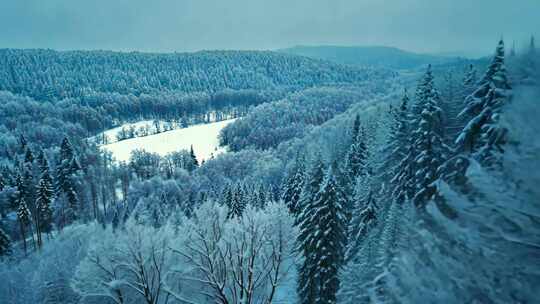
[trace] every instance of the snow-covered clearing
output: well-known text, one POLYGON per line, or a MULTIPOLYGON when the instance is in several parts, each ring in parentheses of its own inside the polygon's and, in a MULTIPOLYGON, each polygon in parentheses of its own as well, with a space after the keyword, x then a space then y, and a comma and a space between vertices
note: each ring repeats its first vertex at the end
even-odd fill
POLYGON ((200 161, 208 159, 213 155, 215 156, 225 151, 224 147, 219 147, 219 143, 218 136, 221 129, 236 120, 231 119, 207 124, 195 125, 186 128, 173 130, 153 135, 128 139, 101 146, 101 148, 110 151, 117 161, 128 161, 133 150, 141 149, 164 156, 168 153, 178 151, 184 149, 188 150, 192 144, 198 160, 200 161))

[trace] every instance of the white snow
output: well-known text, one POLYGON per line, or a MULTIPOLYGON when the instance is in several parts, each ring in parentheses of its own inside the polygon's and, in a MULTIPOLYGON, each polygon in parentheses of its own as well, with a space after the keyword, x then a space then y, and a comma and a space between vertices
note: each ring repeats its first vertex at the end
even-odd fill
MULTIPOLYGON (((101 146, 101 148, 110 151, 117 161, 129 161, 132 150, 143 149, 148 152, 156 153, 163 156, 169 153, 184 149, 189 150, 192 144, 198 160, 200 161, 208 159, 213 155, 215 156, 225 151, 224 147, 219 147, 218 135, 221 129, 236 120, 231 119, 207 124, 194 125, 187 128, 173 130, 143 137, 138 137, 124 140, 101 146)), ((143 125, 148 122, 144 121, 136 124, 143 125)), ((115 132, 114 129, 105 132, 115 132)))

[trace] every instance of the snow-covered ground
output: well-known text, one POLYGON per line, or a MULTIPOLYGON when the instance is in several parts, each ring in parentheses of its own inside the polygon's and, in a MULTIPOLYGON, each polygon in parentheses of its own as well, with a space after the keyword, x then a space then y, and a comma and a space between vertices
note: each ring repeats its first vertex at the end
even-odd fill
MULTIPOLYGON (((111 152, 117 161, 129 161, 132 150, 141 149, 164 156, 168 153, 184 149, 188 150, 192 144, 195 153, 199 161, 205 160, 210 158, 212 154, 215 156, 225 151, 225 149, 219 146, 218 135, 221 129, 236 119, 231 119, 218 122, 191 126, 187 128, 173 130, 153 135, 128 139, 101 146, 101 148, 111 152)), ((105 132, 113 134, 119 130, 116 128, 105 132)), ((137 124, 143 125, 147 123, 146 121, 137 124)))

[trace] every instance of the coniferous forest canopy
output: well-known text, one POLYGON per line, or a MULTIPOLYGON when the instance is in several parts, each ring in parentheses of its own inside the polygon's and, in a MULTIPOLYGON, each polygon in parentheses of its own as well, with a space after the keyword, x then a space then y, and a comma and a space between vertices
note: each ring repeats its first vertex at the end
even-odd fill
POLYGON ((396 303, 538 303, 540 280, 540 137, 540 52, 533 37, 517 42, 508 36, 491 42, 492 53, 476 58, 407 52, 386 47, 293 47, 276 51, 220 50, 166 53, 81 50, 67 51, 37 48, 0 48, 0 303, 121 304, 211 303, 230 304, 284 303, 317 304, 396 303), (163 155, 140 149, 131 151, 129 161, 118 161, 106 146, 226 120, 230 120, 216 140, 225 152, 202 160, 194 146, 163 155))

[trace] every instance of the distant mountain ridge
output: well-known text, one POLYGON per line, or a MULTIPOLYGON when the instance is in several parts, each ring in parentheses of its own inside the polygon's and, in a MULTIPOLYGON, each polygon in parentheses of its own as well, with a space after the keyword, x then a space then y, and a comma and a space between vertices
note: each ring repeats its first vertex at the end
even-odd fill
POLYGON ((437 55, 421 54, 405 51, 394 47, 378 46, 295 46, 295 47, 277 50, 280 52, 325 60, 347 65, 368 66, 380 67, 396 69, 410 69, 429 64, 437 65, 463 61, 464 59, 460 57, 437 55))

